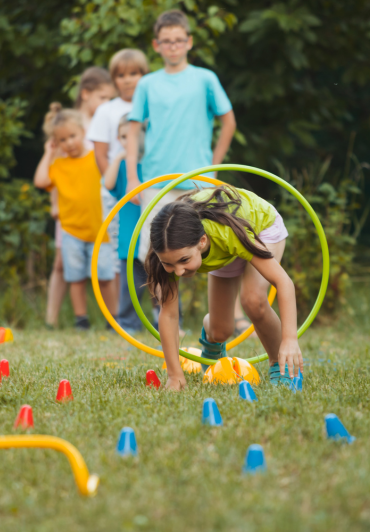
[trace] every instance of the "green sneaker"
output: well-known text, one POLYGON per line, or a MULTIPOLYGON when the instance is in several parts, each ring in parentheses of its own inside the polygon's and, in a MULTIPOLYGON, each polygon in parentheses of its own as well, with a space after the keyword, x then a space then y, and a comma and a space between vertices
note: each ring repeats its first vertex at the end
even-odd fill
MULTIPOLYGON (((202 357, 217 360, 220 358, 226 357, 226 342, 220 343, 210 343, 207 339, 205 330, 203 326, 199 341, 202 346, 202 357)), ((206 364, 201 364, 204 372, 210 367, 206 364)))
POLYGON ((269 367, 269 376, 270 382, 272 385, 277 386, 280 384, 290 387, 291 384, 293 379, 290 378, 287 363, 285 366, 285 372, 283 377, 280 373, 280 368, 278 363, 276 363, 269 367))

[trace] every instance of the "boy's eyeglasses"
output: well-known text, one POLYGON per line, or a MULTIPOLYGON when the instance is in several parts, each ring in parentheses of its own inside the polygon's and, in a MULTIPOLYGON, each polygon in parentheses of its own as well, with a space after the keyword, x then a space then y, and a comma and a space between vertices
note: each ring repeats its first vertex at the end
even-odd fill
POLYGON ((187 39, 178 39, 174 41, 171 41, 166 39, 161 41, 157 41, 157 43, 167 49, 169 49, 173 47, 178 48, 183 48, 186 44, 188 42, 189 38, 185 38, 187 39))

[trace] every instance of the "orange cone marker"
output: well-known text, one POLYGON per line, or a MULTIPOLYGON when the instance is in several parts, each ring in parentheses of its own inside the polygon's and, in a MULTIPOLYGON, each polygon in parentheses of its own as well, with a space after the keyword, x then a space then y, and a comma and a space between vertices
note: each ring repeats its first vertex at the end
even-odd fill
POLYGON ((155 388, 159 388, 161 385, 161 383, 159 379, 154 370, 148 370, 146 374, 146 385, 149 386, 153 385, 155 388))
POLYGON ((13 339, 13 335, 11 329, 2 327, 0 327, 0 344, 3 343, 8 342, 12 342, 14 338, 13 339))
POLYGON ((14 424, 14 429, 18 428, 20 425, 23 430, 34 427, 33 416, 33 414, 31 406, 27 405, 23 405, 20 410, 14 424))
POLYGON ((8 377, 9 377, 10 373, 9 368, 9 364, 8 360, 4 359, 0 361, 0 379, 1 381, 1 376, 8 377))
POLYGON ((71 391, 71 386, 68 380, 65 379, 61 381, 60 382, 56 398, 56 401, 64 401, 73 400, 72 389, 71 391))

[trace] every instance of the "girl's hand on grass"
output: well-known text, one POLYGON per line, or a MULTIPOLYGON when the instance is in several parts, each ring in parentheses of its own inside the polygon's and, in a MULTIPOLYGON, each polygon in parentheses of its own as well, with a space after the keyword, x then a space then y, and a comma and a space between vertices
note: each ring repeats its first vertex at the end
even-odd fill
POLYGON ((294 376, 298 378, 298 370, 300 369, 303 374, 303 360, 301 351, 298 342, 295 338, 291 340, 282 340, 279 351, 279 364, 281 376, 285 374, 285 366, 287 362, 288 368, 290 378, 293 378, 293 365, 294 367, 294 376))
POLYGON ((186 380, 184 374, 182 374, 183 375, 169 377, 165 386, 166 389, 174 390, 175 391, 180 391, 184 389, 187 385, 186 380))

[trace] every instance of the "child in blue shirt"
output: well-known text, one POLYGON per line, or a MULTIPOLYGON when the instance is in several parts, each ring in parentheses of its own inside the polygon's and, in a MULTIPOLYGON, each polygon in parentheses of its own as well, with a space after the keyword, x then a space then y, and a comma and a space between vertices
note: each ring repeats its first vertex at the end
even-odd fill
MULTIPOLYGON (((173 173, 183 173, 205 166, 221 163, 230 145, 236 126, 231 104, 216 75, 210 70, 189 65, 187 61, 187 53, 192 47, 192 38, 187 18, 180 10, 173 10, 162 13, 155 24, 153 47, 163 57, 165 68, 143 76, 136 87, 133 99, 133 106, 129 116, 130 125, 127 143, 127 170, 128 184, 126 193, 140 185, 137 173, 138 149, 138 141, 142 122, 148 120, 145 142, 145 154, 142 161, 143 178, 144 182, 161 175, 173 173), (211 148, 214 116, 219 116, 222 125, 220 135, 213 152, 211 148)), ((139 258, 143 263, 149 248, 149 230, 151 221, 164 204, 175 201, 184 189, 194 188, 193 182, 187 180, 165 196, 150 213, 142 229, 139 250, 139 258)), ((166 183, 164 182, 144 190, 140 197, 133 198, 132 203, 140 203, 142 212, 151 200, 166 183)))
MULTIPOLYGON (((120 209, 119 215, 118 253, 120 261, 120 289, 118 321, 119 325, 131 334, 141 330, 142 325, 140 320, 137 315, 132 303, 127 284, 127 258, 129 246, 134 229, 140 217, 140 206, 129 202, 120 209)), ((118 135, 118 139, 123 149, 115 158, 106 171, 104 182, 105 186, 118 201, 126 194, 127 183, 126 164, 125 158, 128 128, 128 113, 119 120, 118 135)), ((135 289, 140 301, 145 289, 146 275, 143 265, 138 258, 138 246, 136 246, 134 257, 134 275, 135 289)), ((139 181, 142 182, 141 164, 137 164, 137 172, 139 181)), ((142 130, 140 137, 140 145, 143 147, 144 134, 142 130)))

